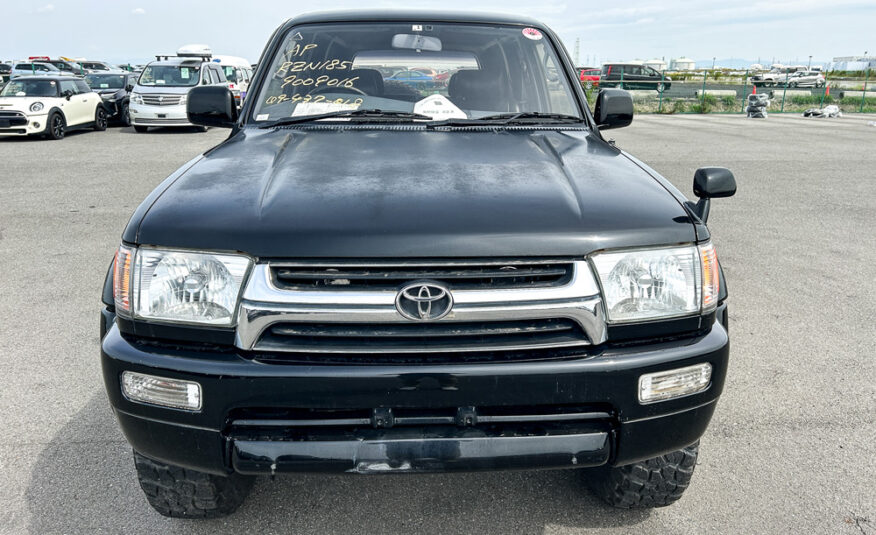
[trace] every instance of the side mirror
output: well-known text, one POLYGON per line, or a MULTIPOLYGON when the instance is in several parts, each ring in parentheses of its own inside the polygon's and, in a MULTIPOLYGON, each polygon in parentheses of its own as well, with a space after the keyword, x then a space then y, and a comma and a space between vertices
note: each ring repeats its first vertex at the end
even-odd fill
POLYGON ((696 214, 704 223, 708 220, 711 198, 720 198, 733 196, 736 192, 737 187, 734 175, 730 170, 720 167, 706 167, 698 169, 695 173, 693 187, 695 195, 700 199, 693 209, 696 214))
POLYGON ((188 95, 187 104, 187 114, 189 122, 197 125, 230 128, 238 121, 238 110, 232 93, 226 86, 202 86, 191 89, 188 95))
POLYGON ((595 106, 595 116, 599 130, 629 126, 633 119, 633 103, 631 95, 627 91, 620 89, 601 89, 598 95, 595 106))
POLYGON ((733 196, 736 192, 737 187, 734 175, 730 170, 720 167, 707 167, 698 169, 695 173, 693 186, 695 195, 700 198, 717 198, 733 196))
POLYGON ((128 84, 125 88, 127 92, 129 92, 133 91, 134 85, 128 84))
POLYGON ((73 95, 73 91, 68 89, 63 92, 63 96, 69 101, 73 95))

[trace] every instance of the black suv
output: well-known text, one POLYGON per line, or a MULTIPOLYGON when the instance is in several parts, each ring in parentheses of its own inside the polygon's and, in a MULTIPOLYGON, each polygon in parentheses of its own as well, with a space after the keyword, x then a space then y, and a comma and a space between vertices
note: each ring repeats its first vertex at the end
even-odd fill
POLYGON ((569 57, 554 33, 533 19, 449 13, 367 12, 308 14, 282 24, 268 44, 241 112, 226 86, 194 87, 188 96, 188 117, 194 124, 230 128, 229 139, 181 167, 149 195, 131 217, 106 280, 101 321, 101 358, 106 389, 122 430, 133 447, 138 477, 150 504, 165 516, 210 517, 230 513, 243 501, 254 476, 306 471, 364 474, 536 468, 587 468, 585 479, 607 502, 624 508, 670 505, 688 487, 699 445, 723 388, 729 359, 726 288, 706 224, 711 198, 733 195, 735 179, 725 168, 701 168, 694 179, 695 204, 652 170, 602 137, 601 130, 631 124, 633 107, 628 93, 617 89, 601 90, 592 114, 569 57), (388 65, 448 79, 427 89, 386 82, 382 73, 388 65))
POLYGON ((107 110, 110 119, 118 122, 124 126, 131 126, 131 120, 129 111, 130 95, 137 82, 138 75, 124 71, 112 71, 110 72, 97 72, 86 75, 85 80, 92 90, 100 95, 107 110))
POLYGON ((659 92, 670 89, 671 85, 671 78, 650 67, 638 64, 610 63, 603 65, 600 81, 601 87, 618 87, 625 89, 655 90, 659 92))

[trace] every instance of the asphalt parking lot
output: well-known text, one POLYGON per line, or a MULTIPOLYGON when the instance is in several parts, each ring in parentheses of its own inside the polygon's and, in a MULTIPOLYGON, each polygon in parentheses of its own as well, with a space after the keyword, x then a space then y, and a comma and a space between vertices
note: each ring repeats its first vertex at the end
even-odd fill
POLYGON ((103 391, 98 354, 98 302, 103 278, 126 221, 141 199, 172 170, 223 139, 227 131, 134 133, 130 128, 72 134, 62 141, 0 140, 0 497, 0 533, 550 533, 876 533, 876 279, 872 270, 876 263, 876 127, 866 125, 874 116, 849 116, 831 121, 772 115, 765 121, 735 116, 640 116, 630 128, 605 133, 690 194, 694 169, 706 165, 729 166, 737 175, 739 193, 713 203, 710 225, 729 284, 732 360, 726 390, 705 438, 691 488, 675 506, 651 511, 624 511, 607 508, 588 493, 578 471, 388 476, 303 476, 259 480, 246 503, 234 516, 213 522, 163 519, 148 506, 136 482, 130 449, 117 428, 103 391))

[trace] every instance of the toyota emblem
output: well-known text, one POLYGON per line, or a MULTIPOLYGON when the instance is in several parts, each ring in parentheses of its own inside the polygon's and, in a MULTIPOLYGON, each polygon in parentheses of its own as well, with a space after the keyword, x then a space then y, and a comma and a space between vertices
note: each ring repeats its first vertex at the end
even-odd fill
POLYGON ((406 285, 398 293, 396 297, 396 308, 403 317, 416 321, 434 321, 444 317, 452 310, 453 300, 449 289, 441 283, 430 281, 421 281, 406 285))

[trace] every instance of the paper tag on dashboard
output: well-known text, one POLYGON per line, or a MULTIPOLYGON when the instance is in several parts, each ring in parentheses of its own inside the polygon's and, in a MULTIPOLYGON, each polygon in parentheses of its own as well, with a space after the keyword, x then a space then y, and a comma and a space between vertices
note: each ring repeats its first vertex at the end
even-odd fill
POLYGON ((360 104, 349 103, 321 102, 316 103, 312 102, 299 102, 291 114, 294 116, 315 115, 334 112, 336 111, 355 110, 359 108, 360 104))
POLYGON ((415 103, 413 112, 429 116, 434 120, 451 119, 466 119, 467 115, 447 98, 440 94, 434 94, 415 103))

